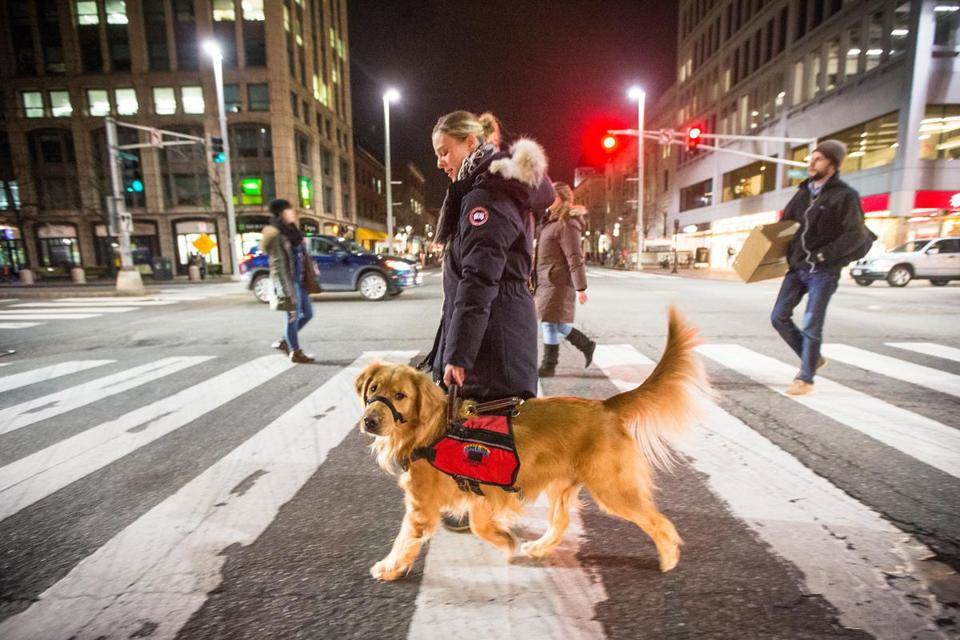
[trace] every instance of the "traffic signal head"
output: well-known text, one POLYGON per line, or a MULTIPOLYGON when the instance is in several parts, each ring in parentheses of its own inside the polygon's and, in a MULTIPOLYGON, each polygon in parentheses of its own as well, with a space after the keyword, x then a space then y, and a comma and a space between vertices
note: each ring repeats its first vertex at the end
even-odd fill
POLYGON ((697 149, 702 139, 702 130, 700 126, 692 126, 687 129, 686 146, 688 151, 692 151, 697 149))
POLYGON ((602 145, 605 151, 609 153, 613 151, 617 146, 618 142, 616 137, 612 135, 606 135, 602 140, 602 145))
POLYGON ((211 154, 213 162, 218 163, 224 163, 226 160, 226 155, 224 149, 223 137, 211 136, 211 154))

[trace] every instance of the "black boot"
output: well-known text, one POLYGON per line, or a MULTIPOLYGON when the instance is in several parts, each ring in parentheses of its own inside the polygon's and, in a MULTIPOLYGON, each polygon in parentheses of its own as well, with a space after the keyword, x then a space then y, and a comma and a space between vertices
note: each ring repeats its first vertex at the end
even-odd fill
POLYGON ((558 362, 559 352, 559 345, 551 345, 545 344, 542 362, 538 370, 539 377, 550 377, 554 376, 556 366, 558 362))
POLYGON ((573 328, 566 339, 585 356, 585 368, 590 366, 596 347, 596 342, 593 341, 577 329, 573 328))

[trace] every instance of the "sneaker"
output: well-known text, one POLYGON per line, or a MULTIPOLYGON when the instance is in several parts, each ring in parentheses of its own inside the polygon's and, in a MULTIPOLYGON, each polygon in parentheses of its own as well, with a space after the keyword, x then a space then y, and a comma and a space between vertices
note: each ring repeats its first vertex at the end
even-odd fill
POLYGON ((460 516, 449 514, 444 514, 442 520, 444 527, 450 531, 460 533, 470 531, 469 517, 467 513, 460 516))
POLYGON ((285 354, 289 354, 289 347, 287 341, 284 339, 280 339, 271 345, 273 349, 283 352, 285 354))
POLYGON ((290 352, 289 357, 290 361, 294 363, 301 364, 310 364, 315 362, 315 359, 305 354, 302 350, 298 349, 290 352))
POLYGON ((786 390, 786 394, 792 396, 801 396, 809 394, 814 391, 814 384, 798 379, 794 379, 790 387, 786 390))

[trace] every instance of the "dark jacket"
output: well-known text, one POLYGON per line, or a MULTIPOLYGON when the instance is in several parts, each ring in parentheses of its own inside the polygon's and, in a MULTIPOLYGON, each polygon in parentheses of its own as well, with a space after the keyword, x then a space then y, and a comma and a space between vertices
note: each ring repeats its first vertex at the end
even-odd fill
MULTIPOLYGON (((297 290, 295 286, 295 270, 293 250, 290 242, 278 228, 271 223, 263 228, 260 247, 269 256, 270 275, 273 283, 275 296, 271 302, 271 309, 283 311, 297 311, 297 290)), ((305 243, 304 250, 303 276, 300 284, 304 286, 308 294, 321 292, 316 275, 316 266, 305 243)))
POLYGON ((557 219, 547 221, 540 231, 537 244, 537 272, 535 298, 538 315, 541 321, 556 323, 573 323, 575 319, 576 292, 585 290, 587 286, 585 263, 581 249, 581 241, 584 223, 582 217, 585 210, 581 207, 573 206, 568 220, 564 221, 557 219))
POLYGON ((837 273, 850 262, 850 257, 864 242, 866 230, 859 194, 835 174, 824 185, 817 198, 813 199, 808 187, 809 179, 800 184, 797 191, 784 210, 783 220, 797 221, 800 225, 788 248, 788 262, 791 270, 809 270, 814 271, 827 270, 837 273))
MULTIPOLYGON (((441 380, 445 366, 450 364, 465 368, 464 397, 484 401, 512 396, 534 397, 537 390, 537 316, 528 284, 532 269, 534 230, 534 210, 548 207, 554 196, 542 189, 547 160, 538 144, 522 139, 512 147, 511 153, 499 152, 481 160, 468 180, 459 205, 459 217, 447 243, 443 266, 444 299, 441 325, 430 360, 435 380, 441 380)), ((454 182, 451 192, 459 186, 454 182)))

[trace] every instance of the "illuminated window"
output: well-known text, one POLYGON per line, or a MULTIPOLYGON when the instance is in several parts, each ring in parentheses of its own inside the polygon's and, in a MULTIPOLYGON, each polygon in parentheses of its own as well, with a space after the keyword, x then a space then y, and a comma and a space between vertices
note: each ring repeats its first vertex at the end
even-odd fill
POLYGON ((895 9, 894 14, 892 29, 890 33, 890 55, 895 56, 906 52, 909 41, 910 29, 910 2, 904 2, 895 9))
POLYGON ((216 22, 229 21, 231 22, 236 20, 235 6, 233 0, 213 0, 213 20, 216 22))
POLYGON ((898 130, 898 112, 892 112, 843 130, 819 137, 822 139, 836 139, 846 144, 848 149, 848 154, 841 167, 841 173, 850 173, 861 170, 891 164, 896 157, 898 130))
POLYGON ((243 19, 249 21, 265 21, 264 4, 263 0, 242 0, 241 7, 242 5, 243 19))
POLYGON ((68 91, 50 91, 49 95, 50 97, 51 109, 53 117, 68 117, 72 115, 73 110, 68 91))
POLYGON ((177 111, 175 92, 172 87, 153 87, 154 110, 157 115, 168 115, 175 114, 177 111))
POLYGON ((308 209, 312 207, 312 195, 313 191, 312 182, 310 178, 306 176, 299 176, 299 190, 301 207, 308 209))
POLYGON ((25 118, 42 118, 45 114, 44 112, 43 97, 41 92, 23 92, 21 95, 25 118))
POLYGON ((775 188, 775 178, 776 165, 770 162, 758 161, 724 174, 722 200, 727 201, 750 197, 771 191, 775 188))
POLYGON ((960 159, 960 104, 953 105, 927 105, 924 118, 921 122, 920 131, 920 158, 930 160, 955 160, 960 159))
POLYGON ((184 113, 191 114, 200 114, 204 113, 205 105, 201 86, 189 86, 181 88, 181 99, 184 113))
POLYGON ((106 0, 105 5, 107 17, 107 23, 110 24, 124 25, 128 24, 128 20, 125 0, 106 0))
POLYGON ((76 5, 77 25, 95 25, 100 23, 100 17, 96 0, 77 0, 76 5))
POLYGON ((107 90, 92 89, 87 91, 87 95, 89 111, 89 115, 94 116, 105 116, 110 114, 110 107, 109 96, 107 90))
POLYGON ((118 115, 135 115, 139 110, 138 102, 135 90, 131 88, 115 89, 115 97, 117 108, 118 115))

